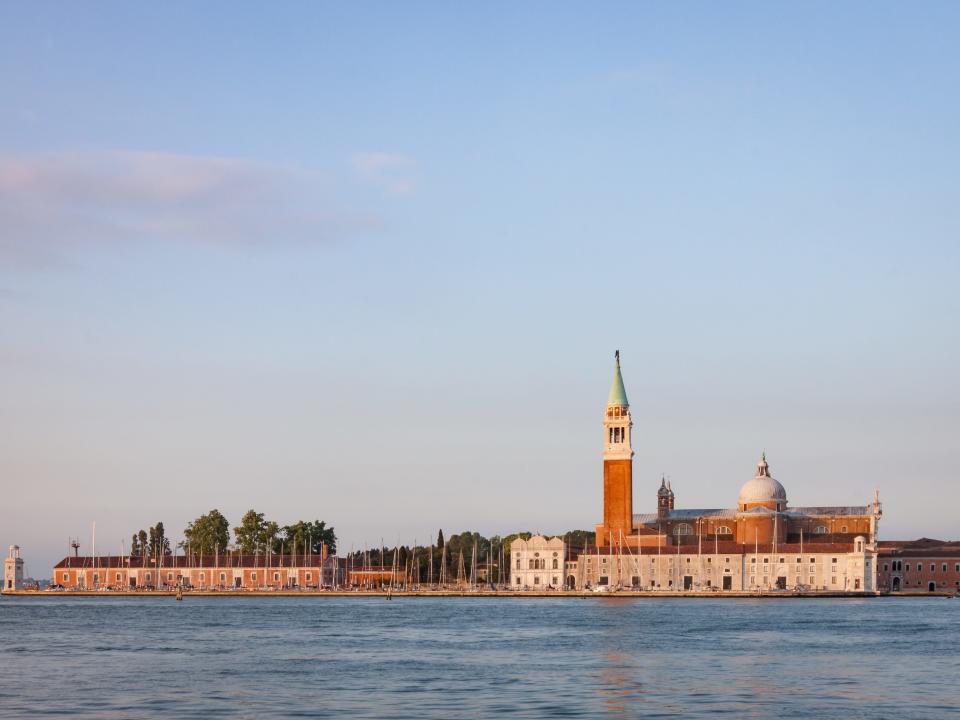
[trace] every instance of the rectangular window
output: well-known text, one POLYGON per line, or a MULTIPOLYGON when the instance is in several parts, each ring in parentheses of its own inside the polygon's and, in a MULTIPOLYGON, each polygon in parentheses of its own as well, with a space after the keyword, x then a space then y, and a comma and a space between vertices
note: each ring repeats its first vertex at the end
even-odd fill
POLYGON ((257 580, 257 574, 256 572, 252 572, 250 576, 252 582, 257 580))
POLYGON ((832 576, 831 579, 831 584, 834 584, 834 586, 837 582, 837 578, 836 576, 832 576))
POLYGON ((205 579, 205 574, 204 572, 200 572, 199 575, 199 579, 200 581, 204 581, 205 579))
POLYGON ((226 581, 226 574, 221 572, 220 575, 220 582, 222 583, 226 581))
POLYGON ((69 573, 63 573, 62 578, 62 582, 68 582, 69 580, 69 573))
POLYGON ((516 582, 515 584, 519 586, 521 584, 521 580, 520 577, 518 577, 516 578, 516 582))
POLYGON ((947 565, 945 562, 942 566, 942 572, 946 573, 947 571, 947 565))
POLYGON ((832 563, 835 564, 838 562, 837 558, 833 557, 835 558, 832 558, 832 563))
POLYGON ((307 572, 305 575, 305 578, 307 582, 313 581, 312 580, 312 574, 311 572, 307 572))
POLYGON ((121 573, 116 573, 116 579, 117 581, 121 581, 122 578, 121 573))
POLYGON ((811 557, 809 561, 811 563, 809 564, 814 564, 816 562, 815 558, 811 557))
POLYGON ((930 571, 931 573, 935 573, 936 569, 936 567, 934 563, 931 563, 930 566, 930 571))
POLYGON ((274 581, 280 581, 280 574, 275 572, 274 575, 274 581))

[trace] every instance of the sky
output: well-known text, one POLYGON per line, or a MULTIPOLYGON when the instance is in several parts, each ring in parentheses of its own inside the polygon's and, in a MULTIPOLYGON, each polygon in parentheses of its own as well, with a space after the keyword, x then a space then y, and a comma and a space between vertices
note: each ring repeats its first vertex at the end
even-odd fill
POLYGON ((0 7, 0 545, 20 544, 29 573, 44 578, 75 536, 88 552, 95 522, 98 552, 119 552, 132 533, 161 520, 176 541, 189 521, 216 507, 234 524, 252 507, 282 524, 321 518, 336 528, 342 549, 435 539, 437 533, 591 530, 602 517, 602 414, 618 348, 634 421, 634 508, 652 511, 661 476, 670 477, 680 507, 731 507, 763 450, 793 505, 866 504, 880 489, 883 538, 958 538, 960 405, 960 94, 960 7, 955 3, 526 3, 34 3, 0 7))

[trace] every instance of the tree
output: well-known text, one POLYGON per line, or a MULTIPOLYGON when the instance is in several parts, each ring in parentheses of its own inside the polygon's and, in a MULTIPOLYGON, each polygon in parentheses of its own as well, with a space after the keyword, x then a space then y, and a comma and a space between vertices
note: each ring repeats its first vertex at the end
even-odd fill
POLYGON ((314 554, 320 554, 325 544, 328 554, 336 554, 336 536, 333 527, 327 528, 325 522, 317 520, 313 522, 300 521, 292 525, 285 526, 279 530, 281 537, 274 541, 274 550, 278 552, 282 550, 288 553, 302 553, 308 551, 314 554))
POLYGON ((147 532, 141 529, 137 535, 139 552, 140 556, 146 556, 148 552, 148 536, 147 532))
POLYGON ((277 523, 272 521, 266 521, 263 514, 251 509, 241 518, 241 524, 233 529, 238 549, 244 554, 252 554, 263 551, 272 550, 279 529, 277 523))
POLYGON ((228 521, 216 508, 206 514, 202 515, 188 525, 184 532, 184 540, 180 546, 189 549, 191 553, 196 553, 213 555, 218 551, 225 551, 229 543, 229 534, 230 530, 228 521))
POLYGON ((588 547, 595 544, 595 532, 584 530, 572 530, 564 534, 562 538, 568 549, 568 555, 570 550, 579 551, 583 550, 588 547))
POLYGON ((149 529, 149 539, 147 547, 147 554, 150 556, 167 555, 171 554, 170 540, 166 538, 164 527, 162 522, 158 522, 157 524, 149 529))
POLYGON ((131 540, 130 555, 132 557, 139 557, 143 554, 141 546, 139 540, 139 536, 137 533, 133 533, 131 540))

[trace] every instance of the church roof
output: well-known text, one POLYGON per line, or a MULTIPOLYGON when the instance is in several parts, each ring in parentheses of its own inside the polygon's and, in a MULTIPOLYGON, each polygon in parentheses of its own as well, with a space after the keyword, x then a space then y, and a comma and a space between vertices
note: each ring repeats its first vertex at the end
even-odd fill
MULTIPOLYGON (((852 517, 869 516, 873 513, 871 506, 818 506, 789 508, 784 514, 791 518, 814 517, 852 517)), ((761 506, 741 513, 736 508, 728 509, 719 508, 699 509, 674 509, 667 515, 666 520, 670 521, 683 520, 695 520, 699 518, 736 518, 739 514, 766 514, 775 512, 761 506)), ((635 525, 647 525, 656 524, 660 519, 657 513, 642 513, 633 515, 633 521, 635 525)))
MULTIPOLYGON (((674 509, 668 515, 666 520, 678 520, 704 518, 735 518, 737 513, 736 509, 674 509)), ((633 515, 634 524, 656 524, 660 519, 657 513, 644 513, 633 515)))
POLYGON ((823 506, 789 507, 787 513, 790 516, 824 517, 833 516, 871 516, 873 511, 871 506, 867 505, 863 506, 823 506))
POLYGON ((629 406, 628 400, 626 394, 621 372, 619 358, 619 350, 616 354, 615 370, 612 384, 608 398, 608 405, 614 405, 629 406))

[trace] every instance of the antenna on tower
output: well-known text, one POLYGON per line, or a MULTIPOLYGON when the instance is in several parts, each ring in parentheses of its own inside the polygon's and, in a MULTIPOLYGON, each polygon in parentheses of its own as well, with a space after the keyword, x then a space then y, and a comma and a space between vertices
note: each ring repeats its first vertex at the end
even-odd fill
POLYGON ((74 557, 78 557, 78 553, 80 545, 76 538, 71 538, 69 544, 72 549, 73 549, 74 553, 74 557))

